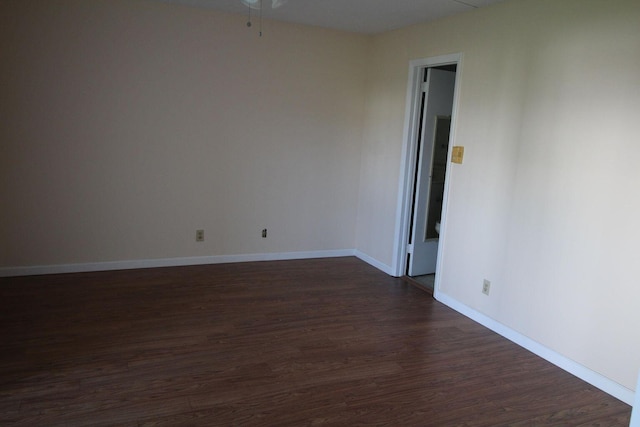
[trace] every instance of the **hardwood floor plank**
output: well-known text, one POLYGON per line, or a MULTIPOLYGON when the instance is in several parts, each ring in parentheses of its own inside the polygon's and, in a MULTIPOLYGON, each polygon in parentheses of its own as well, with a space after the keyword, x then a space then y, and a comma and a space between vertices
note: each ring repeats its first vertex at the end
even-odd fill
POLYGON ((378 426, 628 425, 631 408, 435 301, 431 295, 401 279, 392 278, 353 257, 341 258, 216 265, 8 278, 0 278, 0 425, 95 426, 235 426, 373 425, 378 426))

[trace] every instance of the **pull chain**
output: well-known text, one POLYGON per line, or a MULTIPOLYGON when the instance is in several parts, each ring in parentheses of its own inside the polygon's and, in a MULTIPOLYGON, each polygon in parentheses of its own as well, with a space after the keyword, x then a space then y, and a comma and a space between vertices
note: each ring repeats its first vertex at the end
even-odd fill
POLYGON ((262 37, 262 11, 263 7, 262 0, 259 0, 259 37, 262 37))
MULTIPOLYGON (((262 37, 262 21, 263 23, 262 14, 262 0, 258 0, 259 20, 259 37, 262 37)), ((246 25, 248 28, 252 27, 252 20, 251 22, 252 14, 251 16, 252 7, 249 6, 248 19, 246 25)))

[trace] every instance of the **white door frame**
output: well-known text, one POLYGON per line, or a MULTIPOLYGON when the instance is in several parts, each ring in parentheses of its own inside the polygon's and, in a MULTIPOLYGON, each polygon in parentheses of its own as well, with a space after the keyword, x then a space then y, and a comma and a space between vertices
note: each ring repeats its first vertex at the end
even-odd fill
MULTIPOLYGON (((447 164, 450 164, 451 154, 455 139, 462 58, 462 53, 452 54, 410 61, 406 100, 405 118, 398 197, 396 214, 392 268, 393 275, 397 277, 405 275, 409 229, 411 222, 411 215, 418 146, 417 134, 420 121, 420 89, 422 72, 423 68, 454 64, 457 64, 450 138, 447 156, 447 164)), ((446 167, 446 171, 442 213, 438 246, 438 253, 442 255, 446 237, 446 212, 448 204, 450 167, 446 167)), ((436 279, 434 293, 438 290, 440 271, 443 256, 438 256, 436 267, 436 279)))

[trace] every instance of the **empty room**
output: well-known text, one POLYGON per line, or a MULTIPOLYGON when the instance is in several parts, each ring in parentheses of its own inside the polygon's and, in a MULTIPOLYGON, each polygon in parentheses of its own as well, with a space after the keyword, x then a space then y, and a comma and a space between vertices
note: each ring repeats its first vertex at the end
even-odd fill
POLYGON ((0 424, 57 426, 238 425, 369 425, 410 426, 581 425, 626 426, 640 422, 640 415, 633 411, 640 364, 640 265, 638 261, 640 156, 640 4, 635 0, 322 0, 0 0, 0 424))

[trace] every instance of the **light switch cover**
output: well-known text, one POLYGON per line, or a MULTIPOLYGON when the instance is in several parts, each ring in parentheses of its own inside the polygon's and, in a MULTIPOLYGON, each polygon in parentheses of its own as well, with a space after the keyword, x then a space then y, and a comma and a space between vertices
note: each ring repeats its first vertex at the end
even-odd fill
POLYGON ((461 164, 463 163, 464 151, 464 147, 462 146, 454 146, 452 150, 452 162, 454 163, 461 164))

